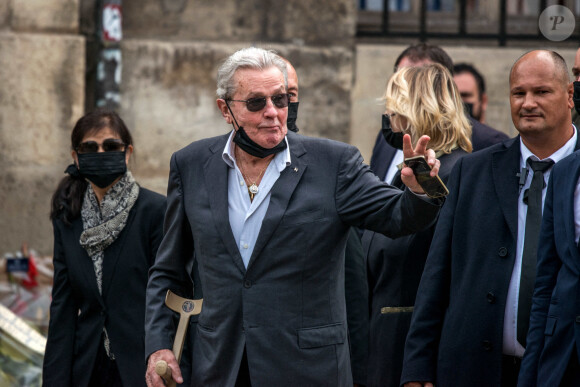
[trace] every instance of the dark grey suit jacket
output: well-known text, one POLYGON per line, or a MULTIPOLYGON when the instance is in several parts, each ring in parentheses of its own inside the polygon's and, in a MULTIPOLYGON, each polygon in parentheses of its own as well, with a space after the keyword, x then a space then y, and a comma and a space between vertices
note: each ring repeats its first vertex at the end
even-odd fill
POLYGON ((433 224, 439 210, 438 205, 419 198, 407 190, 402 192, 382 183, 362 161, 360 154, 353 146, 329 140, 310 138, 288 132, 292 164, 283 171, 271 191, 271 199, 247 271, 244 266, 228 221, 228 168, 221 156, 229 135, 198 141, 172 155, 164 236, 148 285, 146 349, 148 354, 163 348, 171 348, 173 330, 171 312, 162 305, 167 288, 186 296, 191 294, 190 272, 194 249, 204 297, 203 310, 199 316, 192 358, 192 385, 234 385, 244 349, 246 350, 252 385, 294 386, 298 385, 335 386, 353 385, 348 351, 344 283, 344 251, 350 225, 384 232, 392 236, 408 234, 433 224))

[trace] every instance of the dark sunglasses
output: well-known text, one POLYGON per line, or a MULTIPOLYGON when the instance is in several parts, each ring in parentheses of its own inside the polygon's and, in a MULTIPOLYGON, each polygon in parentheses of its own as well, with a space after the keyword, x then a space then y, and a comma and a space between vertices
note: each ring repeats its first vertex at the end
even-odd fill
POLYGON ((93 141, 88 141, 80 143, 76 149, 77 153, 97 153, 102 146, 103 151, 106 152, 123 151, 126 146, 126 144, 120 140, 116 139, 105 139, 102 144, 98 144, 97 142, 93 141))
POLYGON ((228 101, 239 102, 246 102, 246 108, 251 112, 257 112, 261 110, 266 106, 267 102, 267 98, 271 99, 273 104, 278 108, 284 108, 288 106, 289 102, 289 94, 279 94, 268 97, 260 97, 252 98, 245 100, 235 100, 231 99, 228 101))

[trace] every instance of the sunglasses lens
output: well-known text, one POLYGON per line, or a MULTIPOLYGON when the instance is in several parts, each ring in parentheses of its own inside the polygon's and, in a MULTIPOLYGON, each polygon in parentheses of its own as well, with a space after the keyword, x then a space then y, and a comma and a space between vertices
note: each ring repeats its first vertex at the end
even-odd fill
POLYGON ((87 141, 89 142, 84 142, 80 144, 77 148, 77 152, 80 153, 93 153, 98 152, 99 145, 96 142, 92 141, 87 141))
POLYGON ((271 97, 273 103, 276 107, 281 108, 287 107, 289 101, 288 94, 281 94, 279 95, 275 95, 271 97))
MULTIPOLYGON (((125 145, 122 141, 114 139, 108 139, 103 142, 102 147, 104 152, 119 151, 124 151, 125 145)), ((94 141, 88 141, 80 144, 76 149, 78 153, 95 153, 99 151, 99 144, 94 141)))
POLYGON ((117 151, 121 151, 125 148, 125 144, 119 140, 108 139, 103 142, 103 150, 106 152, 117 151))
POLYGON ((266 105, 266 99, 265 97, 261 97, 259 98, 251 98, 247 100, 246 105, 248 110, 252 112, 256 112, 262 110, 266 105))

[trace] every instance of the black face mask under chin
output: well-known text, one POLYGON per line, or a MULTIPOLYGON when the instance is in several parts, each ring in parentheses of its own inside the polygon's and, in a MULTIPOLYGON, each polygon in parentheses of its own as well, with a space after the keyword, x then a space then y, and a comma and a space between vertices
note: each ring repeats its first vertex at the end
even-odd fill
POLYGON ((576 112, 580 114, 580 82, 578 81, 574 81, 573 84, 574 89, 573 98, 574 105, 576 112))
POLYGON ((299 132, 299 128, 296 125, 296 124, 298 109, 299 102, 289 102, 288 109, 287 126, 288 130, 295 132, 299 132))
POLYGON ((381 131, 387 143, 393 147, 393 148, 403 150, 403 140, 404 132, 395 132, 392 130, 391 123, 389 115, 383 114, 382 117, 382 126, 381 131))
POLYGON ((233 141, 235 143, 244 151, 249 154, 256 157, 263 158, 268 156, 279 152, 286 149, 287 145, 285 139, 284 139, 278 144, 272 148, 265 148, 261 146, 255 142, 248 136, 243 127, 239 126, 226 100, 226 104, 235 123, 234 130, 236 125, 238 128, 234 136, 233 141))
POLYGON ((109 186, 118 178, 126 173, 127 169, 125 157, 125 151, 115 152, 106 152, 77 154, 79 163, 78 168, 81 176, 87 179, 101 189, 109 186))

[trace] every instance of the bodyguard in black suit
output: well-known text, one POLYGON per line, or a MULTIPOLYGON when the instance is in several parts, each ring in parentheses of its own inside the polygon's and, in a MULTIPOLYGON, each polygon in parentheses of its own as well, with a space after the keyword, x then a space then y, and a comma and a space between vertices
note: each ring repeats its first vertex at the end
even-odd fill
POLYGON ((519 301, 521 262, 535 257, 522 257, 524 242, 537 240, 537 235, 524 238, 527 207, 522 201, 532 181, 528 159, 558 161, 577 148, 577 134, 571 123, 572 90, 563 58, 554 52, 541 50, 526 54, 515 63, 510 74, 510 103, 513 121, 521 136, 462 158, 456 164, 449 179, 450 192, 440 216, 418 291, 410 330, 407 337, 401 383, 407 386, 433 385, 443 386, 510 386, 516 384, 517 374, 525 343, 518 338, 517 326, 526 323, 525 319, 518 321, 518 310, 524 301, 519 301))

